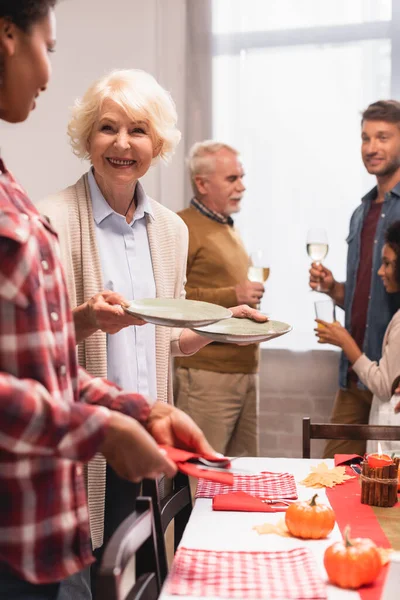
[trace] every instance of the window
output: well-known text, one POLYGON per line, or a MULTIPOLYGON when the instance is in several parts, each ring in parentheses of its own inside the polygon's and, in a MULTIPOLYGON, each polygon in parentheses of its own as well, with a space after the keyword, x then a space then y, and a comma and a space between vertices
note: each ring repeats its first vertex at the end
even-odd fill
POLYGON ((213 11, 213 31, 218 34, 225 33, 267 31, 350 24, 355 24, 379 21, 390 21, 392 9, 390 0, 214 0, 213 11))
POLYGON ((282 347, 298 350, 327 347, 317 345, 314 335, 314 301, 321 298, 308 289, 308 272, 310 261, 306 253, 306 231, 313 226, 327 229, 330 250, 324 262, 338 280, 345 280, 346 240, 350 216, 364 194, 376 183, 366 172, 360 157, 360 112, 370 103, 380 98, 390 98, 394 74, 391 67, 393 25, 390 1, 302 0, 213 0, 214 55, 213 60, 213 137, 234 145, 240 151, 246 173, 246 191, 241 212, 235 219, 249 252, 261 248, 270 258, 271 273, 262 306, 271 317, 293 324, 293 333, 268 343, 268 347, 282 347))

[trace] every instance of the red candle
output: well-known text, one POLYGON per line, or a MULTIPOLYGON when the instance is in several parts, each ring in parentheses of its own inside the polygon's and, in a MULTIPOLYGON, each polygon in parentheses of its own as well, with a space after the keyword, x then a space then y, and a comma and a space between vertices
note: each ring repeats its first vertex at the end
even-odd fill
POLYGON ((368 454, 367 459, 368 465, 372 468, 376 468, 381 467, 388 466, 393 463, 393 462, 390 456, 385 454, 368 454))
POLYGON ((393 464, 392 458, 388 455, 382 453, 381 443, 378 443, 378 453, 371 454, 367 455, 367 460, 369 467, 374 468, 384 467, 393 464))

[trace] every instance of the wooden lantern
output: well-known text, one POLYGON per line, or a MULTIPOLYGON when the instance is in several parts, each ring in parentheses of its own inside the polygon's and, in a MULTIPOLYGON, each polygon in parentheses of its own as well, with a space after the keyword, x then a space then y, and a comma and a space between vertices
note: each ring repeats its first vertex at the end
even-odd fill
POLYGON ((361 463, 362 473, 360 477, 361 481, 361 503, 381 507, 391 507, 395 505, 397 501, 398 473, 400 458, 394 458, 392 464, 380 467, 370 467, 367 460, 361 463))

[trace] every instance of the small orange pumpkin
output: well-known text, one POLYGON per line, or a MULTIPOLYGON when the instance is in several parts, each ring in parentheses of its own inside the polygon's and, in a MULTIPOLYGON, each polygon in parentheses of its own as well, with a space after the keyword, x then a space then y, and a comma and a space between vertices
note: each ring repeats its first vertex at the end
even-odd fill
POLYGON ((373 541, 367 538, 360 538, 350 539, 350 528, 347 526, 344 531, 344 540, 333 544, 326 549, 324 556, 324 565, 331 583, 346 589, 357 589, 362 586, 373 582, 378 576, 382 568, 382 563, 381 558, 376 546, 373 541))
POLYGON ((293 536, 305 539, 316 539, 325 538, 333 529, 335 522, 335 515, 332 509, 327 504, 317 504, 316 501, 318 494, 315 494, 311 500, 292 503, 288 508, 285 515, 285 519, 286 525, 289 531, 293 536))

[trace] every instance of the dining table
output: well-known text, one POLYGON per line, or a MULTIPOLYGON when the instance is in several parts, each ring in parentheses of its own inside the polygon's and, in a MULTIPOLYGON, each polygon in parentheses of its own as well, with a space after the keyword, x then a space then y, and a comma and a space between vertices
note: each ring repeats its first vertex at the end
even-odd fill
MULTIPOLYGON (((334 528, 327 538, 318 540, 308 540, 291 537, 283 537, 274 533, 260 534, 253 527, 267 523, 276 524, 284 518, 286 512, 249 512, 213 511, 212 498, 199 497, 195 500, 190 518, 178 548, 192 549, 195 554, 204 550, 210 551, 249 552, 265 552, 286 551, 298 548, 305 548, 310 551, 314 560, 316 571, 326 586, 326 599, 331 600, 380 600, 382 596, 383 583, 375 592, 373 587, 364 587, 357 591, 343 589, 329 583, 324 564, 324 553, 328 546, 341 539, 345 523, 357 531, 369 531, 369 523, 363 523, 363 515, 369 515, 368 519, 374 519, 374 525, 369 536, 374 540, 374 531, 379 533, 375 541, 379 545, 391 546, 395 550, 400 551, 400 514, 399 503, 394 507, 375 510, 362 504, 359 498, 360 485, 357 476, 353 479, 335 486, 335 507, 332 501, 332 491, 325 488, 314 489, 299 483, 310 474, 311 468, 323 462, 330 468, 334 467, 334 459, 318 459, 251 457, 242 457, 232 462, 232 468, 240 473, 257 474, 262 472, 289 473, 294 476, 299 500, 309 500, 317 492, 317 503, 330 504, 335 511, 336 521, 334 528)), ((238 595, 227 596, 215 595, 199 596, 176 594, 171 594, 168 577, 160 594, 159 600, 190 600, 196 597, 199 600, 237 599, 238 595)), ((253 597, 250 595, 243 596, 243 600, 253 597)))

